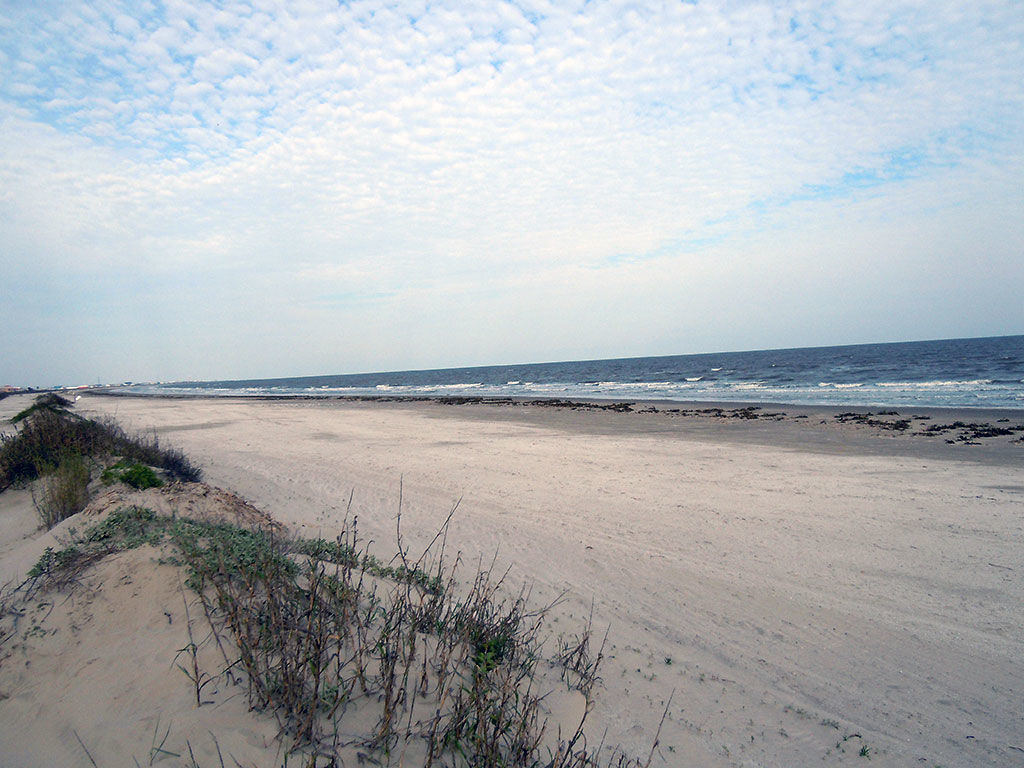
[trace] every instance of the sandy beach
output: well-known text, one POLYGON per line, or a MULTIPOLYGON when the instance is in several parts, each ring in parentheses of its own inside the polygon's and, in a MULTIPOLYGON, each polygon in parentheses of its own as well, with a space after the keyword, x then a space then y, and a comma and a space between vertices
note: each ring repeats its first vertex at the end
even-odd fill
MULTIPOLYGON (((850 416, 837 409, 765 405, 758 410, 659 403, 623 409, 490 403, 130 398, 84 394, 76 412, 111 415, 130 429, 151 430, 203 467, 206 483, 230 490, 295 532, 331 537, 348 513, 383 558, 395 552, 398 508, 404 542, 413 550, 426 545, 457 503, 447 545, 469 562, 494 558, 513 584, 528 584, 538 605, 553 602, 554 629, 575 627, 593 610, 594 626, 610 633, 590 732, 631 752, 645 755, 668 706, 654 765, 781 766, 846 764, 948 766, 1021 765, 1024 757, 1024 433, 991 434, 969 425, 1019 426, 1021 413, 918 411, 850 416)), ((0 524, 0 564, 7 580, 41 549, 44 538, 27 521, 25 492, 8 491, 5 508, 21 510, 0 524)), ((21 703, 8 663, 0 674, 0 736, 25 752, 31 721, 54 722, 21 703)), ((254 717, 237 699, 211 717, 226 731, 237 718, 254 717)), ((31 400, 19 395, 0 402, 4 420, 31 400)), ((53 676, 80 674, 77 669, 38 663, 53 676)), ((168 672, 161 686, 184 685, 181 674, 168 672)), ((59 696, 54 708, 81 706, 59 696)), ((172 589, 160 599, 181 601, 172 589)))

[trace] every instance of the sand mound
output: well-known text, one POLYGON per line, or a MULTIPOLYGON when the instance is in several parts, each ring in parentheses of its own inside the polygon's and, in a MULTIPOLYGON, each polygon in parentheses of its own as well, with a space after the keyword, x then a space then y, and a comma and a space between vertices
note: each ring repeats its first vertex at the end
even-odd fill
MULTIPOLYGON (((197 557, 161 535, 153 537, 125 521, 177 530, 181 518, 260 531, 249 539, 235 530, 226 534, 247 541, 269 541, 261 532, 281 533, 283 527, 233 493, 201 483, 178 483, 142 491, 120 486, 103 489, 83 511, 21 546, 23 556, 34 547, 49 565, 42 576, 28 576, 0 599, 0 766, 153 764, 274 766, 284 764, 292 742, 273 712, 284 709, 273 702, 261 712, 245 680, 253 668, 238 663, 240 653, 220 609, 222 592, 206 578, 238 560, 222 560, 204 575, 206 602, 185 584, 197 557), (79 552, 71 566, 55 566, 55 554, 47 549, 79 552), (136 536, 131 544, 114 544, 122 534, 136 536)), ((452 635, 411 634, 409 649, 421 652, 411 705, 393 709, 409 721, 411 730, 397 731, 393 743, 402 756, 390 764, 426 764, 424 733, 435 711, 440 715, 450 692, 471 685, 459 670, 473 669, 472 688, 503 662, 478 660, 476 646, 458 638, 447 645, 452 635), (443 672, 452 681, 432 694, 436 658, 457 658, 463 652, 469 661, 443 672)), ((535 695, 532 675, 522 692, 540 697, 536 713, 548 726, 535 732, 544 755, 570 738, 588 711, 585 695, 560 683, 555 665, 540 664, 535 695)), ((380 703, 375 651, 370 651, 363 696, 350 689, 335 724, 333 752, 344 764, 360 763, 378 753, 362 746, 378 727, 380 703)), ((360 630, 369 637, 358 653, 377 647, 377 624, 371 619, 389 599, 390 588, 411 593, 383 564, 367 566, 355 577, 360 589, 372 582, 385 585, 365 599, 344 604, 368 615, 360 630)), ((236 575, 239 591, 230 593, 232 608, 261 623, 280 613, 263 610, 262 597, 279 592, 236 575), (260 609, 239 608, 255 594, 260 609)), ((316 593, 309 575, 300 599, 300 613, 308 613, 333 589, 350 594, 352 581, 316 593)), ((509 629, 500 647, 517 648, 531 631, 509 629)), ((501 599, 487 597, 482 606, 505 628, 501 599)), ((495 695, 519 694, 518 681, 495 689, 495 695)), ((200 527, 202 541, 222 534, 218 527, 200 527)), ((291 758, 309 765, 335 764, 328 757, 311 764, 308 754, 291 758)), ((405 616, 419 598, 414 597, 390 617, 405 616)), ((295 659, 301 655, 280 651, 274 658, 295 659)), ((509 664, 510 681, 522 668, 509 664)), ((336 627, 320 638, 338 638, 336 627)), ((274 624, 290 634, 294 625, 274 624)), ((293 552, 294 540, 278 552, 293 552)), ((284 582, 273 582, 289 595, 284 582)))
MULTIPOLYGON (((165 759, 181 764, 220 765, 218 751, 228 764, 275 765, 277 725, 273 719, 250 714, 245 688, 220 677, 202 689, 203 707, 196 708, 194 686, 177 665, 190 666, 186 649, 192 641, 200 645, 199 665, 211 670, 225 667, 215 643, 203 643, 210 630, 193 593, 182 586, 180 569, 160 562, 161 550, 147 546, 109 555, 80 573, 70 587, 47 593, 25 584, 18 594, 8 595, 0 623, 0 739, 5 767, 51 765, 151 765, 165 759)), ((102 492, 82 511, 51 531, 23 544, 21 554, 59 543, 74 528, 81 529, 126 506, 147 506, 159 512, 251 527, 276 526, 268 516, 227 491, 202 484, 175 484, 142 492, 119 486, 102 492)))
POLYGON ((207 522, 231 523, 246 528, 260 528, 282 534, 285 528, 269 515, 253 506, 232 492, 203 483, 173 482, 157 488, 138 490, 122 484, 106 487, 97 482, 93 484, 91 500, 81 512, 68 518, 48 531, 42 531, 29 489, 10 489, 0 494, 0 594, 19 585, 47 547, 60 548, 78 531, 99 521, 103 516, 116 509, 133 506, 146 507, 161 515, 175 515, 207 522))
POLYGON ((256 508, 232 492, 203 483, 173 482, 160 487, 138 490, 122 484, 112 486, 98 493, 80 514, 81 518, 90 522, 114 509, 127 506, 137 506, 149 508, 158 514, 179 516, 206 522, 227 523, 247 528, 261 528, 280 533, 285 529, 268 514, 256 508))

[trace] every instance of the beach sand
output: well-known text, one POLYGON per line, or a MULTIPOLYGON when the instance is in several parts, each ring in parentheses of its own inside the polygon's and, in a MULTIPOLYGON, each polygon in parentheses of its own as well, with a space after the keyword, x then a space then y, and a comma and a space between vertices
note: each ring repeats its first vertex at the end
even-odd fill
MULTIPOLYGON (((233 491, 295 532, 331 538, 348 514, 382 557, 394 553, 400 499, 402 539, 413 551, 427 544, 457 502, 447 545, 471 564, 495 557, 512 584, 530 584, 537 605, 554 602, 552 631, 574 631, 592 610, 595 628, 610 628, 598 702, 590 721, 590 736, 646 756, 671 695, 654 765, 744 766, 869 765, 973 766, 1024 765, 1024 446, 1017 435, 973 438, 957 428, 929 438, 916 434, 931 424, 1024 422, 1019 412, 983 414, 917 410, 909 430, 884 426, 909 414, 837 419, 837 409, 778 406, 741 414, 730 404, 720 413, 667 413, 696 406, 660 403, 630 411, 517 404, 130 398, 85 394, 75 408, 83 414, 111 414, 129 428, 152 430, 203 467, 207 483, 233 491)), ((89 707, 71 695, 26 707, 26 672, 12 683, 9 659, 0 670, 0 722, 17 709, 20 730, 0 725, 0 739, 31 744, 30 723, 57 723, 50 709, 89 707)), ((0 568, 17 571, 43 545, 25 521, 30 500, 4 495, 23 521, 0 524, 0 568)), ((235 722, 248 717, 242 696, 216 709, 216 727, 246 735, 232 742, 240 755, 258 755, 273 727, 235 722)), ((91 686, 98 698, 111 670, 81 678, 91 652, 77 649, 78 665, 39 662, 37 685, 91 686)), ((99 743, 116 725, 112 716, 79 718, 76 738, 99 743)), ((161 721, 189 719, 187 680, 168 671, 161 690, 180 685, 185 699, 161 721)), ((169 669, 174 650, 164 638, 144 651, 169 669)), ((143 645, 152 616, 141 614, 132 635, 143 645)), ((0 402, 1 417, 31 401, 18 396, 0 402)), ((159 600, 182 603, 175 584, 159 600)), ((130 560, 108 568, 140 569, 130 560)))

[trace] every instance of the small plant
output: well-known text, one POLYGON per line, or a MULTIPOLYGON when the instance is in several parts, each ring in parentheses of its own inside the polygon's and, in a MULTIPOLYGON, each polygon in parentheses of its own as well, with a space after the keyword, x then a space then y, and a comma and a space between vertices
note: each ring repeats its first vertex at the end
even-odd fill
POLYGON ((164 485, 163 481, 158 477, 151 467, 138 462, 130 464, 122 460, 104 470, 101 476, 102 482, 107 485, 121 482, 140 490, 164 485))
POLYGON ((562 669, 562 678, 570 687, 574 687, 582 693, 589 702, 594 688, 600 680, 598 670, 603 659, 608 636, 607 628, 596 654, 592 646, 592 626, 593 604, 589 616, 581 632, 568 638, 559 638, 557 660, 562 669))
POLYGON ((70 546, 60 550, 55 550, 51 547, 46 547, 40 558, 27 574, 30 579, 37 579, 50 574, 55 574, 66 569, 68 565, 77 559, 80 550, 75 546, 70 546))
POLYGON ((836 748, 845 752, 845 744, 853 739, 860 740, 861 744, 858 754, 861 757, 870 759, 871 753, 870 747, 865 743, 861 734, 857 733, 853 733, 844 736, 840 741, 836 743, 836 748))
POLYGON ((163 735, 160 740, 158 745, 157 741, 160 731, 160 718, 158 717, 154 729, 150 751, 149 766, 151 766, 159 759, 166 757, 180 757, 180 754, 165 749, 165 745, 170 735, 171 726, 169 726, 164 730, 163 735))
POLYGON ((195 641, 193 633, 193 623, 183 587, 181 591, 186 619, 186 625, 189 642, 183 648, 178 650, 175 657, 175 665, 187 678, 193 685, 197 709, 204 703, 202 699, 202 690, 215 679, 200 668, 198 660, 199 647, 195 641), (186 658, 187 666, 177 661, 183 653, 186 658))

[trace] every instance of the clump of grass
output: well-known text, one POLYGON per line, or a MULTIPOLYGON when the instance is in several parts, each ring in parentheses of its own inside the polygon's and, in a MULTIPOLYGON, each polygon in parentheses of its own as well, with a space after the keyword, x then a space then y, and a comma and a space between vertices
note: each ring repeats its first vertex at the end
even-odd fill
POLYGON ((156 435, 131 435, 112 419, 86 419, 68 410, 70 402, 53 394, 41 396, 34 405, 14 418, 19 426, 14 434, 0 435, 0 492, 16 483, 32 481, 58 467, 66 455, 78 455, 87 460, 99 461, 121 456, 125 461, 164 469, 171 478, 187 481, 199 481, 202 471, 190 462, 181 451, 162 447, 156 435))
MULTIPOLYGON (((591 622, 551 661, 571 669, 572 682, 587 693, 587 709, 575 729, 543 749, 545 726, 539 703, 546 693, 540 672, 546 609, 530 610, 528 591, 508 592, 504 578, 481 564, 469 584, 456 579, 459 557, 450 567, 444 563, 444 534, 435 538, 440 550, 409 561, 402 549, 394 564, 385 564, 370 555, 358 536, 357 523, 346 524, 334 541, 287 539, 271 531, 158 515, 147 509, 135 507, 116 510, 61 551, 47 550, 30 575, 42 585, 65 582, 104 554, 145 544, 173 548, 173 560, 186 570, 185 584, 195 592, 226 662, 223 674, 243 676, 252 709, 271 712, 309 764, 336 764, 342 748, 355 747, 375 763, 433 766, 504 766, 508 768, 638 768, 649 764, 614 751, 606 759, 587 745, 584 724, 592 708, 601 653, 590 650, 591 622), (372 727, 355 733, 345 716, 354 712, 372 727)), ((213 676, 199 667, 189 619, 189 642, 175 660, 193 685, 197 707, 205 704, 201 692, 213 676)))
POLYGON ((844 736, 841 740, 836 743, 836 748, 842 752, 846 751, 845 746, 850 740, 857 739, 860 743, 860 748, 858 752, 858 756, 864 758, 870 758, 873 750, 865 743, 862 735, 858 733, 852 733, 844 736))
POLYGON ((141 463, 129 463, 125 460, 121 460, 105 469, 101 475, 102 482, 107 485, 121 482, 141 490, 154 487, 159 487, 164 485, 163 481, 158 477, 151 467, 141 463))
MULTIPOLYGON (((579 690, 590 701, 594 688, 600 679, 597 673, 603 659, 608 634, 607 630, 595 654, 591 643, 593 630, 593 603, 587 620, 579 632, 568 636, 563 635, 558 640, 557 661, 561 671, 561 678, 566 684, 579 690)), ((667 658, 665 663, 672 664, 671 659, 667 658)))
POLYGON ((43 478, 39 492, 33 494, 34 502, 42 524, 48 529, 81 510, 88 501, 88 485, 90 478, 90 472, 83 457, 76 453, 68 453, 61 458, 57 467, 43 478))

